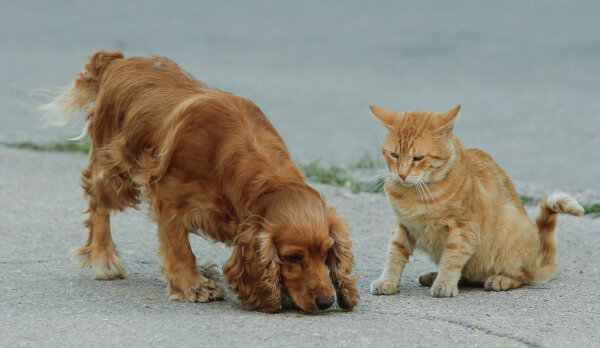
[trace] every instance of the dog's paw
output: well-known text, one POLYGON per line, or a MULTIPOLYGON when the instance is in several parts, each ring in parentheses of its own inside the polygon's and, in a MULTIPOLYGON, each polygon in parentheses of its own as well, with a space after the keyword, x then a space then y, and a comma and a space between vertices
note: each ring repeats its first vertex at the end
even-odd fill
POLYGON ((437 297, 453 297, 457 295, 458 291, 457 282, 450 281, 446 280, 443 280, 438 277, 433 283, 431 290, 431 295, 437 297))
POLYGON ((398 290, 399 283, 394 282, 381 278, 380 278, 371 283, 370 290, 373 295, 388 295, 395 294, 398 290))
POLYGON ((197 267, 199 271, 205 278, 210 279, 217 281, 222 280, 222 275, 220 271, 219 272, 220 267, 216 264, 212 262, 208 261, 207 261, 203 263, 197 266, 197 267))
POLYGON ((78 248, 74 248, 71 252, 72 257, 80 260, 80 268, 91 268, 94 273, 95 279, 108 280, 125 278, 125 270, 119 258, 119 252, 114 250, 110 250, 88 247, 90 246, 83 246, 78 248))
POLYGON ((484 289, 491 291, 504 291, 512 289, 517 287, 521 285, 521 283, 511 278, 501 275, 497 275, 489 277, 485 282, 484 285, 484 289))
POLYGON ((193 302, 208 302, 212 301, 223 300, 225 291, 222 286, 218 283, 210 279, 208 279, 200 284, 184 290, 183 291, 179 290, 171 291, 169 298, 172 300, 186 301, 193 302))

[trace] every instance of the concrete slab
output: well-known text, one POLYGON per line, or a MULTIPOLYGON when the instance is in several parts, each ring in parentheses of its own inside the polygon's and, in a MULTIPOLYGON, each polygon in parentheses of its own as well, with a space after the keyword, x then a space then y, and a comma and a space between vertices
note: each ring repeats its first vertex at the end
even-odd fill
MULTIPOLYGON (((351 224, 361 300, 353 313, 342 312, 336 307, 320 315, 309 315, 293 310, 271 315, 243 310, 231 293, 224 302, 204 303, 185 303, 169 301, 165 296, 166 285, 161 276, 156 255, 157 246, 156 227, 147 219, 144 211, 129 210, 112 217, 113 234, 128 273, 126 279, 114 281, 93 281, 91 271, 79 269, 68 256, 69 249, 82 243, 86 237, 82 224, 85 205, 79 185, 79 172, 87 161, 86 156, 61 153, 41 153, 0 147, 0 316, 0 346, 239 346, 247 347, 288 346, 303 347, 426 346, 450 347, 463 346, 493 347, 502 346, 553 347, 576 346, 591 347, 600 344, 598 325, 600 318, 600 218, 560 216, 558 226, 558 273, 555 279, 545 284, 497 293, 476 289, 462 289, 458 297, 447 299, 432 298, 427 290, 415 282, 418 274, 435 268, 420 251, 407 265, 399 294, 390 296, 374 296, 369 294, 369 283, 378 276, 383 265, 388 238, 394 219, 385 196, 371 194, 351 194, 346 189, 314 184, 351 224)), ((193 249, 199 260, 209 259, 221 264, 228 258, 230 251, 227 247, 193 236, 193 249)))

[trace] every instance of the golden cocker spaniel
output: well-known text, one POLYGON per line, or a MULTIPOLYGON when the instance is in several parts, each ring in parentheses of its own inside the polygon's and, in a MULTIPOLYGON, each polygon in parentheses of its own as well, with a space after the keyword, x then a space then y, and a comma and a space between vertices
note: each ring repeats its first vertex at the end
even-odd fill
POLYGON ((170 298, 202 302, 222 299, 225 291, 218 283, 205 277, 199 270, 188 240, 189 233, 199 233, 234 247, 232 254, 223 267, 224 277, 243 305, 259 311, 274 312, 282 309, 282 300, 288 295, 301 310, 312 312, 327 309, 335 302, 334 291, 340 308, 352 311, 359 298, 351 271, 354 262, 347 225, 316 191, 306 184, 302 172, 292 162, 283 140, 258 107, 249 100, 214 88, 199 81, 163 56, 125 58, 119 51, 99 51, 92 54, 82 73, 52 102, 42 107, 50 119, 63 118, 78 110, 87 110, 87 132, 93 143, 87 167, 82 173, 83 188, 89 204, 86 225, 89 230, 88 242, 74 251, 74 255, 81 258, 81 267, 92 267, 97 279, 123 278, 125 272, 111 237, 110 213, 139 205, 142 196, 148 202, 153 219, 158 223, 159 255, 163 261, 162 271, 167 281, 170 298))

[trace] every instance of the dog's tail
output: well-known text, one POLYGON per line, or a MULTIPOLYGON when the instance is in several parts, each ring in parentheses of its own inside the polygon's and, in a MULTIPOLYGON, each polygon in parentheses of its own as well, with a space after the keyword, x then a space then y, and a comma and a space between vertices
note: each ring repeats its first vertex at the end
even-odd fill
POLYGON ((124 58, 124 55, 119 51, 106 51, 100 50, 89 56, 89 60, 82 71, 69 86, 60 89, 53 95, 54 99, 50 102, 37 107, 44 113, 44 117, 46 125, 62 126, 66 124, 70 121, 73 114, 77 112, 85 112, 91 109, 96 99, 102 75, 107 66, 115 60, 124 58))
POLYGON ((537 260, 537 270, 535 278, 536 283, 550 280, 554 275, 556 268, 555 256, 556 252, 555 230, 558 213, 567 213, 576 216, 581 216, 585 213, 583 208, 571 195, 564 193, 554 193, 539 203, 535 215, 535 221, 539 230, 541 245, 537 260))

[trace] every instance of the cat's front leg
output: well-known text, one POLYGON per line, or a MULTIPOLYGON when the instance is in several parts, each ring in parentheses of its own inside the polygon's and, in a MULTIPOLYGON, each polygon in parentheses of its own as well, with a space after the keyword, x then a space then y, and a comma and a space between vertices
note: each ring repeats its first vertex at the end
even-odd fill
POLYGON ((414 249, 414 241, 409 235, 406 229, 403 225, 399 224, 398 229, 393 232, 389 243, 386 264, 380 278, 374 281, 371 285, 371 293, 375 295, 388 295, 396 293, 400 284, 403 269, 414 249))
POLYGON ((431 287, 431 295, 437 297, 452 297, 458 295, 458 285, 463 267, 473 254, 478 241, 477 234, 468 229, 463 225, 453 223, 448 226, 448 234, 441 257, 439 272, 431 287))

